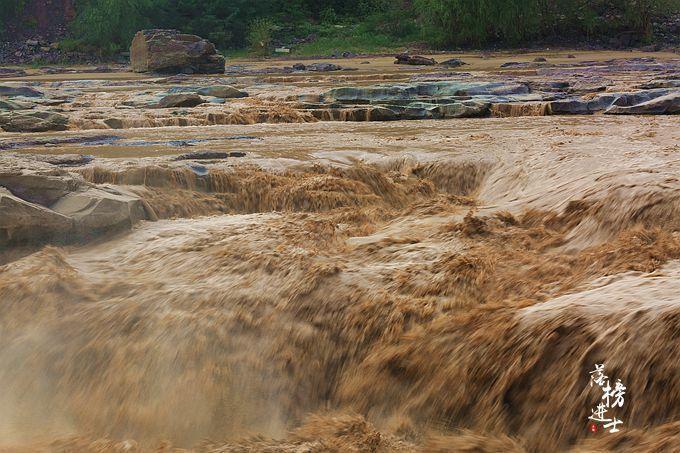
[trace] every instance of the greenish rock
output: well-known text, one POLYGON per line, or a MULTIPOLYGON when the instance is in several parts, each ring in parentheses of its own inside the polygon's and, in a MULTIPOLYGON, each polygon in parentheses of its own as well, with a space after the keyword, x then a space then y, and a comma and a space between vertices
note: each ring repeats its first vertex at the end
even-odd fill
POLYGON ((190 107, 194 107, 201 104, 206 103, 199 95, 195 94, 175 94, 166 96, 161 99, 156 106, 156 108, 167 108, 190 107))
POLYGON ((37 112, 24 113, 8 112, 10 113, 0 114, 0 128, 8 132, 35 132, 58 131, 62 131, 67 129, 68 121, 68 117, 64 115, 52 112, 44 111, 35 111, 37 112))
POLYGON ((15 110, 27 110, 35 108, 35 104, 27 102, 23 102, 9 99, 5 100, 0 99, 0 110, 14 111, 15 110))
POLYGON ((203 96, 207 96, 226 99, 233 98, 239 98, 248 97, 248 93, 245 92, 228 85, 216 85, 198 89, 196 93, 203 96))
POLYGON ((8 86, 0 85, 0 96, 11 97, 16 97, 20 96, 29 97, 42 97, 44 94, 41 92, 30 87, 24 86, 20 87, 8 86))
POLYGON ((459 96, 496 96, 526 94, 530 91, 528 85, 520 83, 439 81, 441 82, 428 82, 409 84, 378 85, 366 87, 341 87, 332 89, 324 94, 324 99, 332 99, 342 102, 360 104, 375 101, 388 101, 409 99, 414 101, 420 98, 459 96))

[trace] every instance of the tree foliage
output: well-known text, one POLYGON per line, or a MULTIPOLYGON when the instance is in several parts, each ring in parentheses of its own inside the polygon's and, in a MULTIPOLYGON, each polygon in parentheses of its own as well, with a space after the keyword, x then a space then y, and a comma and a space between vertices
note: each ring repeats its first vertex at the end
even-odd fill
MULTIPOLYGON (((401 42, 406 39, 418 40, 436 46, 511 46, 543 40, 555 41, 604 38, 626 32, 645 38, 651 35, 653 22, 661 15, 680 12, 680 0, 77 0, 78 15, 73 27, 74 35, 83 42, 108 53, 127 48, 134 33, 143 28, 174 28, 208 38, 222 49, 252 46, 254 37, 267 35, 267 42, 284 42, 310 34, 321 35, 339 41, 347 37, 347 29, 376 42, 401 42)), ((0 0, 0 25, 17 18, 24 3, 33 0, 0 0)))
POLYGON ((430 32, 433 41, 441 45, 487 45, 492 44, 511 45, 530 42, 537 39, 549 39, 557 41, 561 38, 572 39, 580 37, 608 37, 623 32, 631 32, 642 38, 650 38, 653 20, 662 15, 680 11, 680 0, 415 0, 415 6, 425 28, 430 32))

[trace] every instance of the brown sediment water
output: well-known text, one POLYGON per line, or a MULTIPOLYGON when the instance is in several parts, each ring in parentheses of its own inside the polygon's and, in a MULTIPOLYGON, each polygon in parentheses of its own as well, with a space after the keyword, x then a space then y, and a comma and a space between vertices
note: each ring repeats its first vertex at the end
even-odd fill
MULTIPOLYGON (((97 156, 94 162, 68 170, 93 184, 123 187, 140 197, 154 221, 143 221, 127 231, 85 243, 46 245, 0 266, 0 451, 116 452, 193 450, 201 452, 450 451, 674 451, 680 443, 680 136, 677 117, 525 116, 504 118, 350 123, 322 122, 146 128, 105 131, 119 138, 106 144, 31 145, 11 152, 3 163, 23 166, 33 154, 83 153, 97 156), (626 401, 616 416, 625 421, 620 433, 588 432, 588 417, 600 397, 588 380, 595 363, 605 363, 609 375, 627 384, 626 401), (168 156, 195 150, 245 150, 243 158, 183 163, 168 156), (213 139, 188 146, 146 142, 213 139)), ((102 131, 74 130, 36 135, 41 139, 94 136, 102 131)), ((3 139, 28 140, 24 134, 3 134, 3 139)))

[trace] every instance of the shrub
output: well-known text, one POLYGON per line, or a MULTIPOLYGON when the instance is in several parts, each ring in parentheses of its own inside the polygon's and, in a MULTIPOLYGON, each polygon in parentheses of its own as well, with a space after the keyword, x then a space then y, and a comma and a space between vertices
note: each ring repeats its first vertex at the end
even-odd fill
POLYGON ((271 52, 272 36, 275 26, 269 19, 255 19, 250 25, 247 37, 247 40, 251 50, 254 54, 261 55, 267 55, 271 52))

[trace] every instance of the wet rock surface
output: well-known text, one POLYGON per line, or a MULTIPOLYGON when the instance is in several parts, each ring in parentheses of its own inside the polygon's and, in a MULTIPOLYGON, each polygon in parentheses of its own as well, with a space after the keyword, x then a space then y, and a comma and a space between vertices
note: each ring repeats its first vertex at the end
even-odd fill
POLYGON ((208 96, 227 99, 248 97, 248 93, 245 92, 231 86, 225 85, 217 85, 201 88, 197 92, 198 94, 204 96, 208 96))
MULTIPOLYGON (((133 128, 174 127, 279 122, 352 121, 390 121, 526 115, 589 115, 605 113, 675 115, 680 74, 680 60, 674 58, 660 59, 640 57, 599 60, 558 59, 551 57, 549 67, 543 62, 521 61, 522 65, 545 65, 538 67, 500 67, 503 60, 489 65, 493 70, 465 72, 435 70, 436 66, 403 65, 378 79, 372 75, 376 68, 352 71, 342 68, 318 72, 311 70, 317 63, 298 63, 276 67, 241 67, 227 77, 213 78, 181 74, 168 77, 148 77, 136 80, 69 80, 23 83, 17 81, 3 83, 4 93, 0 95, 0 128, 8 132, 33 132, 100 129, 123 130, 133 128), (649 102, 663 95, 663 101, 649 102)), ((323 69, 334 63, 319 63, 323 69)), ((457 64, 459 59, 448 59, 457 64)))
POLYGON ((200 96, 196 94, 173 94, 161 98, 155 108, 164 108, 187 107, 194 107, 201 104, 207 102, 200 96))

